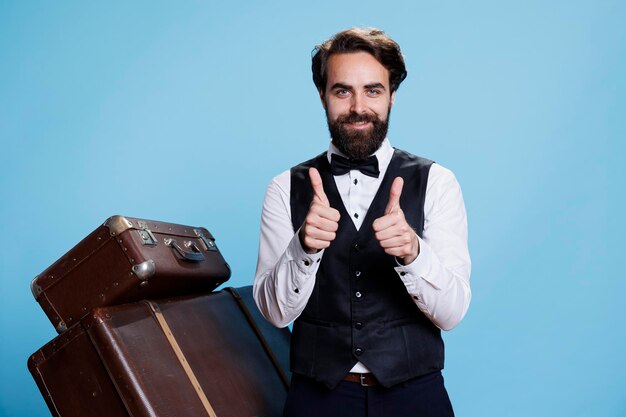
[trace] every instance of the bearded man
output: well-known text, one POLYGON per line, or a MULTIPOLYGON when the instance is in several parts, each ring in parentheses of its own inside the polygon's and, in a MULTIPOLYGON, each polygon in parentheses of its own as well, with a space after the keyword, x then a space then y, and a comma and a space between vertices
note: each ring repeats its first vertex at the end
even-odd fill
POLYGON ((254 298, 265 319, 282 328, 293 322, 290 364, 293 375, 284 415, 290 417, 317 416, 454 416, 443 381, 444 351, 441 330, 450 330, 462 320, 470 303, 470 260, 467 245, 467 219, 461 190, 453 172, 431 161, 391 147, 387 135, 389 116, 399 86, 407 74, 399 45, 378 29, 350 29, 339 33, 315 48, 312 60, 313 79, 326 113, 331 139, 329 150, 276 176, 268 186, 263 207, 258 262, 254 285, 254 298))

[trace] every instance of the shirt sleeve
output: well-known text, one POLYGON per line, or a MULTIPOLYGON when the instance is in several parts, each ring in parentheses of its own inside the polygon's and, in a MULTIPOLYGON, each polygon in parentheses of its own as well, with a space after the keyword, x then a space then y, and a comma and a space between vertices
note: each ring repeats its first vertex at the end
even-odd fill
POLYGON ((470 281, 471 263, 467 244, 468 238, 466 211, 460 186, 453 173, 439 165, 433 164, 430 171, 425 198, 424 213, 425 218, 423 236, 419 241, 420 249, 418 257, 410 264, 405 266, 401 265, 395 268, 417 306, 435 325, 444 330, 451 330, 465 317, 471 298, 470 281))
POLYGON ((305 307, 314 287, 316 275, 324 250, 313 254, 306 253, 302 247, 298 234, 293 232, 289 197, 290 173, 287 171, 272 180, 267 189, 262 209, 259 252, 253 290, 254 298, 262 314, 269 322, 278 327, 285 327, 299 316, 305 307))

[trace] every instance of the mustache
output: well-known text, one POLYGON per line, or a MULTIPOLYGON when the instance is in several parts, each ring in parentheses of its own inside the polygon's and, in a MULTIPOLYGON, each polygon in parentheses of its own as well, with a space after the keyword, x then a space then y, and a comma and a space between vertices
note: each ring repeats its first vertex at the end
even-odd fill
POLYGON ((373 114, 363 113, 359 114, 359 113, 352 112, 346 115, 338 117, 337 122, 342 123, 349 123, 370 122, 375 123, 379 121, 377 115, 373 114))

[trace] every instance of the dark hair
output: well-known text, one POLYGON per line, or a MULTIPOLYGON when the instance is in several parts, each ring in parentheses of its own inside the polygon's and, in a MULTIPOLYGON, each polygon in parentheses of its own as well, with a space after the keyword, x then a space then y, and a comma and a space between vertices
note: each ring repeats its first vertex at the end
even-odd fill
POLYGON ((401 83, 406 77, 407 73, 399 45, 381 30, 373 28, 352 28, 338 33, 320 45, 316 46, 312 53, 312 70, 313 80, 318 90, 323 93, 326 87, 327 77, 327 63, 330 56, 337 53, 350 53, 362 51, 369 53, 389 71, 389 80, 391 92, 396 91, 401 83))

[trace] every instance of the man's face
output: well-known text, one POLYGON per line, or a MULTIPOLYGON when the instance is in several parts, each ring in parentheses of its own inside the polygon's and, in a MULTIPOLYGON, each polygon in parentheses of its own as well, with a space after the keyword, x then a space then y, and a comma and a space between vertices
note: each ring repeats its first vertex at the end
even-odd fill
POLYGON ((396 94, 390 92, 388 70, 370 54, 366 52, 351 53, 333 54, 329 59, 327 65, 327 79, 326 90, 320 94, 326 113, 329 128, 333 142, 338 149, 348 156, 355 159, 365 159, 379 148, 387 133, 389 113, 396 94))

